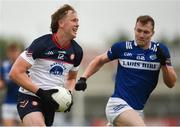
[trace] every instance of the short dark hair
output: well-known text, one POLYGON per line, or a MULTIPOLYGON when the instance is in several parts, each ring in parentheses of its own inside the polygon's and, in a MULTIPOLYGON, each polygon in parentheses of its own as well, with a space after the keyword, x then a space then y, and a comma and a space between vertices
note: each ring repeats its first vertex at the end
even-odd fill
POLYGON ((144 16, 139 16, 136 21, 137 22, 135 23, 140 22, 144 25, 148 23, 148 22, 152 22, 151 23, 153 27, 152 30, 154 30, 155 24, 154 20, 151 16, 147 15, 142 15, 144 16))
POLYGON ((10 51, 21 50, 21 48, 20 44, 16 43, 17 42, 14 42, 7 44, 6 49, 6 51, 10 51))
POLYGON ((67 4, 66 4, 61 7, 55 12, 51 15, 51 29, 52 33, 56 33, 58 29, 58 22, 59 20, 64 18, 70 9, 71 10, 74 12, 76 12, 73 7, 67 4))

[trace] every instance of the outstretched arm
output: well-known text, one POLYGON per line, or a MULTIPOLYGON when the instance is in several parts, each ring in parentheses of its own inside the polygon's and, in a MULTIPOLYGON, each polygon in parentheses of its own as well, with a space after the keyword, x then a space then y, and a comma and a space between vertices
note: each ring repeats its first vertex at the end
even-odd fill
POLYGON ((96 58, 92 60, 89 64, 82 76, 83 77, 87 79, 93 75, 95 73, 106 63, 110 61, 108 57, 107 58, 107 53, 103 53, 105 54, 102 54, 98 56, 94 57, 96 58))
POLYGON ((94 74, 106 63, 110 61, 110 60, 107 55, 107 53, 105 53, 100 55, 96 57, 94 57, 96 58, 92 60, 89 64, 85 71, 76 84, 75 89, 78 91, 83 90, 83 92, 86 88, 87 87, 86 80, 94 74))

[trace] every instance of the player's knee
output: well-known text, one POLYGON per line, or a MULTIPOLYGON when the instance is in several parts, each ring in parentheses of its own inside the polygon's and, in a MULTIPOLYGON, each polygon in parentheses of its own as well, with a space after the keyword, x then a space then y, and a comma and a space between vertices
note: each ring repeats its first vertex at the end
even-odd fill
POLYGON ((130 111, 127 111, 119 115, 114 119, 113 124, 115 126, 146 126, 143 120, 137 113, 132 110, 128 110, 130 111))
POLYGON ((141 121, 130 121, 132 120, 125 121, 117 119, 118 120, 114 120, 113 125, 116 126, 146 126, 144 122, 140 120, 141 121))
POLYGON ((113 126, 127 126, 127 122, 126 124, 123 120, 119 119, 119 117, 115 118, 115 120, 113 122, 113 126))
POLYGON ((34 120, 26 121, 28 120, 23 120, 23 126, 27 126, 31 125, 32 126, 38 126, 45 127, 46 126, 44 121, 38 121, 34 120))
POLYGON ((45 126, 44 127, 46 126, 45 123, 43 115, 39 112, 33 112, 31 113, 30 113, 24 116, 24 118, 22 120, 24 126, 28 126, 26 125, 30 126, 28 125, 35 126, 43 126, 41 127, 45 126))

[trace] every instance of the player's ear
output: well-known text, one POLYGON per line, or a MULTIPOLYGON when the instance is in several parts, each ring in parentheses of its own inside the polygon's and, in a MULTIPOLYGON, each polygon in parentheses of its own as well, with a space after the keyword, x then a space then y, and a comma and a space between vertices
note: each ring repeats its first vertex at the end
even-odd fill
POLYGON ((63 20, 59 20, 58 23, 58 24, 61 29, 64 25, 64 21, 63 20))

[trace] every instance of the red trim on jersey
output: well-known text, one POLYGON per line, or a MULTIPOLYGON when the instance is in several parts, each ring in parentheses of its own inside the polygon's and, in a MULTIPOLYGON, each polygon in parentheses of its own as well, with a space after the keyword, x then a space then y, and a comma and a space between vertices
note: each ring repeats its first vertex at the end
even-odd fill
POLYGON ((56 37, 56 33, 55 33, 53 34, 52 35, 52 39, 54 43, 58 48, 63 49, 67 49, 71 47, 71 43, 70 43, 64 47, 60 47, 62 46, 57 42, 55 35, 56 37))

